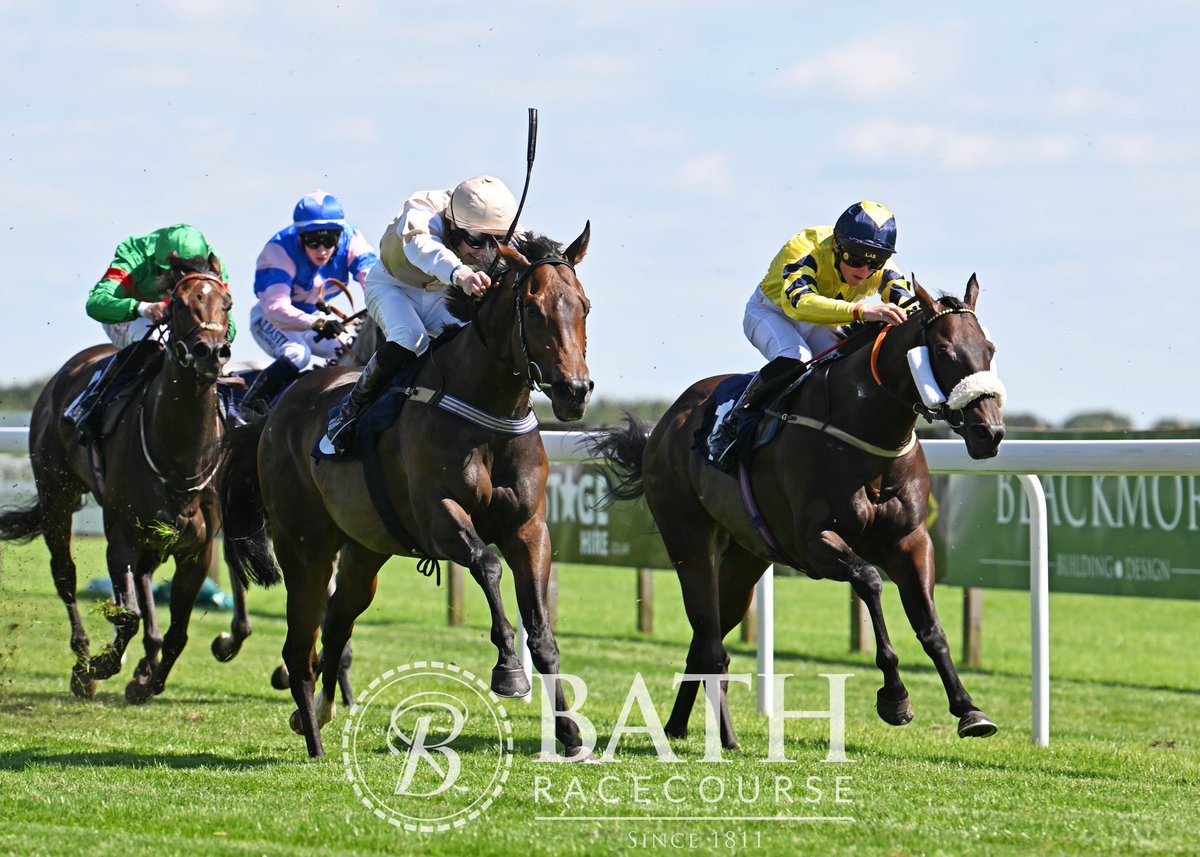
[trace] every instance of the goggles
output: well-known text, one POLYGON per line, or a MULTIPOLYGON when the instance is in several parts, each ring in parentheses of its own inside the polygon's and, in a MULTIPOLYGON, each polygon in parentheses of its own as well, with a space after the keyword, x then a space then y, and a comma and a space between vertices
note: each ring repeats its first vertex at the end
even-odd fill
POLYGON ((301 241, 304 246, 311 249, 326 248, 332 248, 338 245, 341 235, 340 230, 323 230, 300 234, 301 241))
POLYGON ((848 268, 860 268, 865 266, 874 271, 880 270, 885 264, 890 257, 890 254, 880 254, 873 257, 851 252, 839 246, 839 258, 848 268))

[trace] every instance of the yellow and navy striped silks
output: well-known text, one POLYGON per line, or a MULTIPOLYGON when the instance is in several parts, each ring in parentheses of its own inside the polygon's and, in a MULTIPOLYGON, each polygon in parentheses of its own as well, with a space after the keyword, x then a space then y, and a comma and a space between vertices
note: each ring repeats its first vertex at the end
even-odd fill
POLYGON ((797 321, 829 325, 853 322, 853 309, 855 305, 877 294, 884 300, 907 309, 915 302, 915 297, 903 273, 889 259, 880 270, 874 272, 858 287, 852 288, 844 281, 835 259, 833 227, 821 226, 805 230, 793 236, 776 255, 759 287, 768 298, 783 309, 787 316, 797 321))

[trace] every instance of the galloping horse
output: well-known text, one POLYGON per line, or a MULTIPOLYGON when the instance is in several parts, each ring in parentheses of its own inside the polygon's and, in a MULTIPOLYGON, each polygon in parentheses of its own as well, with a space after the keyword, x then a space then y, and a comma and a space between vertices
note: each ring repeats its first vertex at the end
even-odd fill
POLYGON ((222 427, 218 417, 215 381, 230 356, 228 337, 231 296, 221 281, 220 264, 214 256, 185 260, 174 257, 164 276, 170 298, 169 339, 159 372, 133 400, 103 442, 105 473, 98 479, 88 449, 80 445, 78 429, 61 419, 66 407, 86 385, 100 361, 114 353, 112 345, 90 347, 71 358, 47 384, 31 415, 30 454, 39 499, 29 508, 0 515, 0 539, 30 539, 41 533, 51 554, 51 572, 60 598, 66 606, 72 629, 70 644, 76 658, 70 687, 77 696, 92 698, 98 681, 119 673, 128 644, 143 621, 145 652, 124 695, 135 705, 162 691, 169 673, 186 643, 189 616, 212 559, 213 539, 222 524, 213 477, 218 464, 222 427), (116 628, 114 641, 93 658, 76 602, 76 567, 71 555, 72 515, 90 491, 103 509, 108 569, 115 597, 107 615, 116 628), (167 556, 174 556, 176 568, 171 587, 170 626, 164 637, 158 628, 151 586, 153 573, 167 556))
MULTIPOLYGON (((287 636, 283 652, 297 709, 291 728, 304 735, 310 756, 324 755, 319 728, 331 720, 337 667, 354 622, 373 600, 379 569, 392 554, 448 559, 467 567, 484 590, 491 613, 491 638, 499 654, 490 685, 499 696, 520 696, 530 691, 500 597, 501 561, 487 545, 498 545, 514 574, 518 602, 535 666, 543 674, 558 674, 560 661, 545 602, 551 559, 545 500, 548 460, 529 405, 533 387, 548 393, 558 420, 581 419, 593 387, 585 359, 588 300, 574 270, 588 249, 590 226, 564 251, 543 236, 527 236, 514 249, 499 247, 505 267, 468 328, 437 347, 416 378, 416 386, 454 406, 454 413, 421 396, 405 405, 396 422, 378 435, 373 460, 314 461, 310 453, 325 431, 328 413, 345 395, 355 373, 333 370, 304 376, 283 395, 265 421, 232 431, 226 486, 222 489, 227 557, 234 572, 268 584, 278 574, 266 543, 267 527, 287 586, 287 636), (314 642, 323 616, 322 689, 314 705, 317 659, 314 642), (366 473, 378 467, 384 506, 374 503, 366 473), (327 601, 327 587, 339 549, 337 588, 327 601)), ((555 729, 567 755, 578 754, 582 744, 574 721, 560 716, 555 729)), ((449 307, 462 320, 469 316, 466 296, 453 289, 449 307)), ((555 686, 556 703, 566 711, 562 688, 555 686)))
MULTIPOLYGON (((926 458, 913 432, 918 411, 947 420, 963 438, 971 458, 994 457, 1005 431, 1000 410, 1004 389, 990 367, 994 349, 974 315, 979 286, 972 275, 963 301, 945 296, 935 300, 913 280, 921 309, 899 326, 881 328, 872 346, 814 369, 805 382, 766 413, 784 422, 780 435, 731 476, 707 464, 692 448, 714 390, 728 375, 696 382, 672 405, 651 432, 631 418, 627 427, 594 434, 593 450, 614 468, 612 493, 628 500, 644 494, 678 574, 693 637, 686 664, 688 674, 727 674, 729 659, 722 640, 747 613, 755 583, 771 561, 785 562, 813 577, 849 581, 870 612, 884 684, 876 696, 879 716, 893 726, 909 723, 914 714, 884 622, 878 564, 897 585, 910 623, 941 676, 961 737, 985 737, 997 731, 960 683, 934 604, 934 553, 926 525, 930 483, 926 458), (932 409, 922 403, 906 354, 927 345, 933 376, 949 398, 932 409), (761 510, 762 526, 756 526, 748 509, 761 510)), ((698 687, 695 681, 682 683, 665 732, 685 738, 698 687)), ((731 750, 737 746, 722 683, 720 720, 722 744, 731 750)))

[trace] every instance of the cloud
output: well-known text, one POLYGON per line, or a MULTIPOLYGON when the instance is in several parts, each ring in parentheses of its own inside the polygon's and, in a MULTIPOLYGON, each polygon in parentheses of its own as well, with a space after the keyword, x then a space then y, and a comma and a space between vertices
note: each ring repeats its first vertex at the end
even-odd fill
POLYGON ((692 155, 684 158, 666 174, 664 181, 668 186, 686 193, 710 197, 726 198, 736 193, 737 184, 731 169, 729 156, 723 152, 711 152, 692 155))
POLYGON ((842 43, 836 43, 826 50, 788 65, 770 79, 770 88, 777 91, 814 95, 824 93, 832 97, 873 103, 912 93, 927 99, 932 93, 945 88, 942 82, 956 79, 960 69, 963 54, 955 46, 963 41, 964 28, 955 22, 933 28, 904 27, 870 33, 842 43))

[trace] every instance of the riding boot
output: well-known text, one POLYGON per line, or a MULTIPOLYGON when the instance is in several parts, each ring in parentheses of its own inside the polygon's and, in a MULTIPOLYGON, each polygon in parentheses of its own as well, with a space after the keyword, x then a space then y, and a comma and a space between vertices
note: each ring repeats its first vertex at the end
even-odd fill
POLYGON ((276 397, 284 391, 299 374, 301 370, 287 358, 279 358, 260 372, 243 396, 238 411, 266 412, 276 397))
POLYGON ((328 424, 326 435, 339 455, 344 454, 352 447, 355 424, 361 415, 386 389, 397 373, 416 359, 418 355, 397 343, 388 341, 376 352, 364 368, 352 391, 328 424))
POLYGON ((62 419, 69 424, 82 428, 103 392, 103 381, 111 364, 111 362, 95 372, 85 388, 68 407, 63 414, 62 419))
POLYGON ((729 413, 718 428, 709 438, 709 451, 714 461, 726 467, 730 462, 725 460, 737 437, 738 428, 744 412, 755 409, 799 377, 808 366, 805 362, 796 358, 780 356, 774 359, 760 370, 751 380, 729 413))

